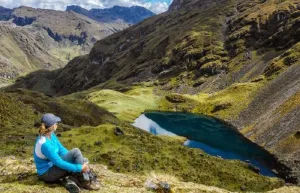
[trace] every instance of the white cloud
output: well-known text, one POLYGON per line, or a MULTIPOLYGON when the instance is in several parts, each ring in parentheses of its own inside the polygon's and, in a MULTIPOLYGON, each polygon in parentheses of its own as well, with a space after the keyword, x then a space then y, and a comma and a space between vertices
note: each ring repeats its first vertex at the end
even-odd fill
POLYGON ((22 5, 27 6, 38 8, 51 9, 61 10, 65 10, 67 5, 78 5, 83 7, 87 9, 96 8, 107 8, 111 7, 115 5, 130 7, 131 6, 141 6, 146 8, 156 13, 160 13, 165 11, 169 8, 168 7, 169 0, 150 1, 140 0, 84 0, 86 1, 78 0, 0 0, 0 6, 1 6, 9 8, 13 8, 18 7, 22 5))
POLYGON ((142 6, 152 11, 153 12, 159 14, 157 13, 161 13, 167 10, 168 8, 168 4, 165 2, 158 2, 154 3, 147 3, 142 6))

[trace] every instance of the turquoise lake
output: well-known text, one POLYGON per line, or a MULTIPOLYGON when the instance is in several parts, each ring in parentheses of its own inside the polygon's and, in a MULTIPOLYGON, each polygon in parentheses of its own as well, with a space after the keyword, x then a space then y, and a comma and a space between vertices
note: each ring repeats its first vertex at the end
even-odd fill
POLYGON ((199 148, 210 155, 219 156, 225 159, 236 159, 248 162, 260 169, 260 174, 267 176, 275 176, 271 169, 272 169, 273 157, 266 151, 256 144, 247 139, 232 127, 218 120, 211 117, 188 113, 160 112, 151 112, 143 114, 137 118, 133 124, 136 127, 147 131, 155 135, 174 135, 183 136, 189 139, 183 144, 192 148, 199 148))

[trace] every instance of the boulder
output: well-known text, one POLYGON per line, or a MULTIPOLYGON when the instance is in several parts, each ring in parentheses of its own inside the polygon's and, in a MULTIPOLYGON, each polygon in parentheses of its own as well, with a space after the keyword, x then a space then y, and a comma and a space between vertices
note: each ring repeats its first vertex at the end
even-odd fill
POLYGON ((260 173, 260 169, 252 164, 248 164, 248 168, 256 173, 260 174, 258 173, 260 173))
POLYGON ((114 131, 114 134, 117 136, 124 135, 124 132, 118 127, 116 127, 114 131))

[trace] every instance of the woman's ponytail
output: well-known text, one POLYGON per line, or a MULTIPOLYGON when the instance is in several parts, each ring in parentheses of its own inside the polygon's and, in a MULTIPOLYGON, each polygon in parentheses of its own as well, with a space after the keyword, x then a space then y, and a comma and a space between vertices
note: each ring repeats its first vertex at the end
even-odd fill
POLYGON ((43 135, 48 132, 48 129, 46 129, 46 126, 43 122, 39 128, 39 135, 43 135))

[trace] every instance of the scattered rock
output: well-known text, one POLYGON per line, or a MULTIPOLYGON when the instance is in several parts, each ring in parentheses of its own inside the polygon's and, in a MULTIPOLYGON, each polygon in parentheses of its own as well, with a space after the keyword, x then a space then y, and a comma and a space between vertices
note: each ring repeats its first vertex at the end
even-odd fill
POLYGON ((18 175, 17 180, 20 181, 26 178, 27 175, 25 173, 21 173, 19 174, 18 175))
POLYGON ((221 104, 214 106, 214 109, 210 112, 214 113, 218 111, 226 109, 232 106, 232 104, 230 103, 224 103, 226 104, 221 104))
POLYGON ((201 85, 206 82, 205 79, 200 79, 196 81, 195 81, 193 85, 193 87, 197 87, 201 85))
POLYGON ((117 136, 124 135, 124 132, 118 127, 116 127, 114 131, 114 134, 117 136))
POLYGON ((164 193, 170 193, 171 192, 171 188, 169 184, 166 182, 159 182, 159 189, 164 193))
POLYGON ((260 76, 256 78, 255 77, 252 81, 251 79, 251 82, 259 82, 263 80, 264 80, 264 76, 260 76))
POLYGON ((293 135, 297 138, 300 138, 300 131, 298 131, 293 135))
POLYGON ((59 137, 63 136, 59 133, 55 136, 59 137))
POLYGON ((244 56, 243 60, 246 61, 247 60, 251 60, 252 59, 252 55, 250 51, 247 51, 244 55, 244 56))
POLYGON ((277 170, 273 169, 271 170, 274 174, 278 175, 278 174, 277 170))
POLYGON ((145 183, 145 187, 150 190, 154 191, 158 190, 158 186, 153 182, 149 179, 147 179, 147 181, 145 183))
POLYGON ((167 101, 168 100, 169 102, 176 103, 182 103, 186 102, 186 100, 183 96, 179 95, 173 95, 175 94, 171 95, 168 95, 165 97, 167 101))
POLYGON ((72 134, 67 135, 70 137, 72 137, 72 134))
POLYGON ((258 173, 260 173, 260 169, 257 167, 251 164, 248 164, 248 168, 256 173, 260 174, 258 173))
POLYGON ((241 186, 240 188, 242 191, 246 191, 246 187, 245 186, 241 186))
POLYGON ((63 124, 60 124, 60 125, 65 133, 65 131, 69 131, 73 128, 71 126, 63 124))
POLYGON ((156 192, 165 193, 171 193, 171 189, 170 185, 166 182, 164 182, 160 181, 156 183, 149 179, 147 179, 147 182, 146 180, 145 185, 146 189, 151 190, 156 192))
POLYGON ((101 146, 102 144, 102 142, 101 141, 97 141, 93 144, 96 146, 101 146))
POLYGON ((285 186, 290 186, 290 187, 295 185, 291 183, 285 183, 285 186))
POLYGON ((34 125, 35 128, 37 128, 42 124, 39 122, 35 122, 34 125))
POLYGON ((110 166, 114 166, 115 165, 115 161, 114 160, 110 160, 109 163, 110 166))

